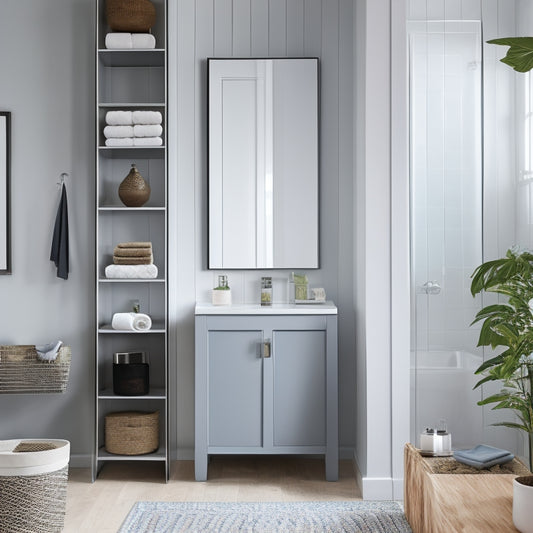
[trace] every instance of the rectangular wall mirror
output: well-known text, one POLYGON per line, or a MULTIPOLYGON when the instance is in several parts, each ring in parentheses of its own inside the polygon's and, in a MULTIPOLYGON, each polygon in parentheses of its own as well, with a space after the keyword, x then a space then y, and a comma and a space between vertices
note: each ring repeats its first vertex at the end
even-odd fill
POLYGON ((0 112, 0 274, 11 274, 10 253, 10 207, 9 203, 10 179, 10 124, 11 112, 0 112))
POLYGON ((221 269, 318 268, 319 251, 318 174, 318 58, 277 59, 208 59, 209 163, 209 269, 221 269))

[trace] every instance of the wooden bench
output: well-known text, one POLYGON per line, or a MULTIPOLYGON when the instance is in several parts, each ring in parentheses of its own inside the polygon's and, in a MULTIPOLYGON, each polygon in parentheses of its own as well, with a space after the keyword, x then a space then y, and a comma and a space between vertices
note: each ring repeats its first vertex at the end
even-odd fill
POLYGON ((423 457, 413 445, 407 444, 404 451, 405 478, 404 497, 405 514, 414 533, 492 533, 518 532, 512 521, 513 479, 519 475, 528 475, 529 471, 517 458, 507 464, 480 471, 457 462, 453 457, 443 458, 423 457))

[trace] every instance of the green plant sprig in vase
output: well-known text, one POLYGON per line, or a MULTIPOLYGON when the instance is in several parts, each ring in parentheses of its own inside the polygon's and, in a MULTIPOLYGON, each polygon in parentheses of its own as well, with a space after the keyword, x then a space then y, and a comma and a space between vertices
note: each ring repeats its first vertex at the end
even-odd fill
POLYGON ((504 258, 486 262, 476 268, 472 275, 471 292, 473 296, 482 292, 501 294, 507 298, 506 302, 486 306, 478 312, 472 324, 483 321, 479 336, 478 346, 489 346, 493 349, 503 348, 502 352, 486 361, 475 371, 485 376, 474 386, 474 389, 490 381, 501 382, 503 386, 500 392, 491 395, 479 401, 477 405, 495 404, 492 409, 512 409, 518 417, 518 421, 493 423, 494 426, 505 426, 526 432, 528 436, 529 466, 531 471, 533 464, 533 319, 533 253, 509 249, 504 258))

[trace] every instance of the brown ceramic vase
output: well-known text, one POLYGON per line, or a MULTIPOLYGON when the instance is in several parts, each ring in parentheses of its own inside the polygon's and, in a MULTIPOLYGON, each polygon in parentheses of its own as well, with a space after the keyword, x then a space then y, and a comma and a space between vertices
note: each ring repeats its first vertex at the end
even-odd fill
POLYGON ((142 207, 148 200, 151 193, 151 189, 149 185, 138 171, 134 163, 129 173, 119 186, 118 193, 121 200, 127 207, 142 207))

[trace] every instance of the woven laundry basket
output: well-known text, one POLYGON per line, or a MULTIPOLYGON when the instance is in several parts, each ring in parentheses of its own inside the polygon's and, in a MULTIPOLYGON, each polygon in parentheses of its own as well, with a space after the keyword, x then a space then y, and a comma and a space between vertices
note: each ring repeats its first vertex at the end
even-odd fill
POLYGON ((65 517, 68 471, 68 465, 70 454, 70 441, 53 439, 0 440, 0 531, 14 533, 50 533, 63 531, 65 517))
POLYGON ((149 32, 156 19, 156 12, 155 7, 150 0, 106 0, 106 20, 109 27, 116 32, 139 32, 144 33, 149 32))
POLYGON ((56 359, 52 361, 43 361, 38 358, 36 349, 34 345, 0 345, 0 393, 60 393, 65 392, 68 382, 71 360, 71 347, 63 346, 59 349, 56 359))
POLYGON ((147 454, 156 451, 159 446, 159 411, 151 412, 129 411, 111 413, 105 416, 105 447, 106 451, 113 454, 126 455, 136 455, 147 454))

